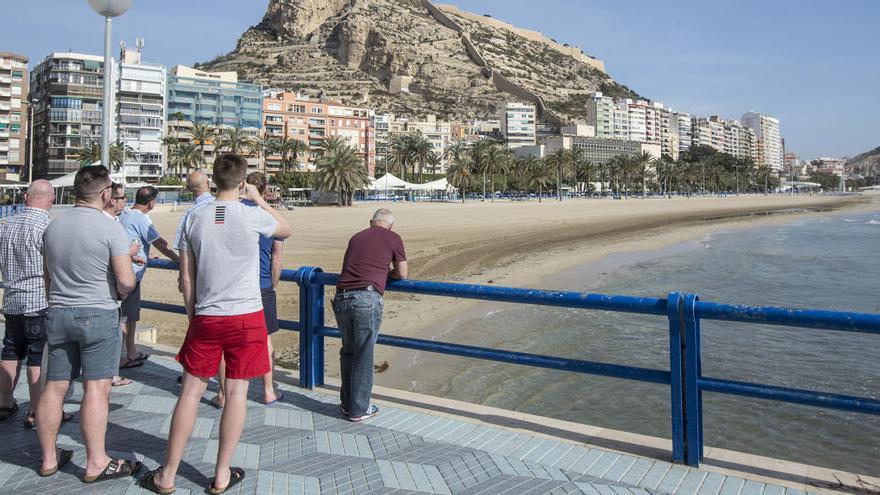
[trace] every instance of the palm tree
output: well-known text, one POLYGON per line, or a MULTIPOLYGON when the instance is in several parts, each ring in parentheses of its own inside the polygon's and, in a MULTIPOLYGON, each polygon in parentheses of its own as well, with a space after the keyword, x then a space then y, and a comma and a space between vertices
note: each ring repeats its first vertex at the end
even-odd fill
POLYGON ((479 147, 475 146, 476 154, 480 160, 473 160, 475 164, 479 163, 480 170, 484 176, 484 198, 485 196, 485 178, 488 174, 491 190, 491 200, 494 204, 495 189, 494 188, 494 174, 506 172, 510 161, 509 149, 497 142, 491 141, 479 147))
POLYGON ((587 192, 590 198, 592 197, 592 179, 598 168, 596 164, 586 159, 581 154, 581 156, 576 164, 576 182, 579 184, 585 181, 587 192))
POLYGON ((553 184, 554 176, 554 167, 545 160, 536 159, 530 164, 529 179, 529 183, 530 187, 538 189, 538 197, 540 203, 542 200, 543 190, 553 184))
POLYGON ((762 181, 764 185, 764 193, 766 196, 769 192, 769 187, 770 179, 773 173, 773 169, 769 165, 765 164, 762 164, 754 169, 755 173, 756 183, 760 184, 762 181))
MULTIPOLYGON (((411 143, 413 138, 411 134, 399 134, 392 137, 389 147, 388 157, 393 165, 399 167, 402 179, 406 181, 408 166, 414 162, 412 155, 413 147, 411 143)), ((389 166, 387 171, 391 171, 391 166, 389 166)), ((413 170, 413 177, 415 174, 415 170, 413 170)))
POLYGON ((562 201, 562 180, 574 173, 576 169, 576 165, 580 159, 580 151, 577 149, 560 149, 547 157, 547 162, 556 170, 557 188, 557 196, 559 201, 562 201))
POLYGON ((643 151, 632 158, 632 168, 641 184, 643 198, 646 198, 647 190, 647 181, 650 174, 652 166, 656 160, 648 151, 643 151))
POLYGON ((423 170, 425 166, 435 160, 436 156, 431 143, 421 132, 415 132, 407 142, 409 149, 408 154, 414 165, 417 165, 418 175, 418 182, 421 183, 423 170))
POLYGON ((452 163, 447 170, 447 180, 450 185, 459 189, 462 203, 464 204, 467 192, 474 181, 473 168, 473 162, 467 157, 462 157, 452 163))
POLYGON ((361 158, 357 156, 356 150, 344 143, 338 146, 329 147, 327 151, 320 156, 317 161, 316 187, 319 191, 337 193, 337 206, 351 206, 353 197, 356 191, 369 184, 368 172, 361 158))
MULTIPOLYGON (((109 165, 108 169, 114 172, 118 171, 124 164, 125 160, 134 157, 134 150, 128 144, 118 141, 110 144, 109 153, 109 165)), ((77 156, 80 166, 88 166, 101 161, 102 155, 102 148, 100 143, 96 141, 92 141, 87 144, 79 151, 77 156)), ((102 164, 107 168, 108 164, 102 164)))
POLYGON ((239 154, 249 145, 251 138, 239 127, 227 127, 220 130, 217 136, 215 150, 218 152, 225 150, 232 153, 239 154))
POLYGON ((671 190, 675 172, 676 164, 668 155, 663 155, 656 163, 655 165, 662 190, 662 193, 668 197, 671 197, 671 190))
POLYGON ((286 137, 278 139, 273 139, 266 143, 267 153, 276 154, 281 156, 281 166, 282 172, 287 172, 291 167, 291 163, 298 164, 298 159, 300 155, 306 153, 309 149, 307 143, 298 139, 286 137))
MULTIPOLYGON (((179 139, 175 136, 169 136, 167 135, 162 137, 161 143, 164 148, 165 152, 164 154, 166 165, 170 165, 169 160, 172 148, 179 143, 179 139)), ((176 173, 175 171, 171 170, 171 174, 176 173)), ((168 172, 166 169, 166 173, 168 172)))
POLYGON ((203 157, 205 153, 205 145, 213 140, 216 135, 215 131, 211 125, 203 122, 195 122, 191 131, 192 137, 192 141, 199 146, 199 149, 203 157))
POLYGON ((193 168, 197 168, 204 164, 204 155, 196 144, 192 142, 182 142, 172 147, 169 158, 169 162, 176 171, 185 170, 187 175, 190 173, 193 168))
POLYGON ((260 168, 263 174, 267 176, 266 167, 265 153, 267 150, 267 141, 258 136, 251 137, 246 146, 249 153, 257 157, 260 163, 260 168))

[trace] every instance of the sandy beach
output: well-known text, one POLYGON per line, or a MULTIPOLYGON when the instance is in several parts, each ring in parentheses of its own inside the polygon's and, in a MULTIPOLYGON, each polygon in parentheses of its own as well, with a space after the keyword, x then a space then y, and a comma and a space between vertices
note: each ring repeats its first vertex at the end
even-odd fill
MULTIPOLYGON (((742 228, 776 222, 786 222, 807 215, 824 214, 816 211, 796 211, 783 215, 762 215, 774 211, 839 208, 864 210, 880 208, 880 196, 747 196, 718 198, 670 199, 590 200, 495 202, 388 204, 396 216, 395 230, 405 239, 412 277, 417 279, 524 287, 554 288, 551 275, 618 252, 654 250, 703 236, 716 230, 742 228)), ((377 203, 359 203, 350 208, 301 208, 285 213, 296 231, 285 247, 284 267, 317 266, 338 273, 347 241, 353 233, 365 227, 377 203)), ((386 309, 382 333, 431 338, 433 329, 473 304, 464 300, 390 293, 386 297, 386 309)), ((175 272, 151 270, 144 281, 144 299, 180 305, 175 272)), ((184 317, 145 310, 142 323, 156 328, 161 344, 180 345, 185 334, 184 317)), ((184 207, 161 206, 150 214, 159 231, 170 240, 184 207)), ((297 285, 283 282, 279 290, 279 317, 298 320, 297 285)), ((295 359, 296 334, 281 332, 274 337, 280 363, 289 367, 295 359)), ((394 350, 383 348, 377 350, 377 361, 388 360, 394 369, 394 350)), ((336 374, 336 363, 331 357, 328 368, 329 374, 336 374)), ((331 338, 327 345, 330 352, 337 348, 337 341, 331 338)), ((332 312, 327 313, 328 324, 333 324, 332 312)))

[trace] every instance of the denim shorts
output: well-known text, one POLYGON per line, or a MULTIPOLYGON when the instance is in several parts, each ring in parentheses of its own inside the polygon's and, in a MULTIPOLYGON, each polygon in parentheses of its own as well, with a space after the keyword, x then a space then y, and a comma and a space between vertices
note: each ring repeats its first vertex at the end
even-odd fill
POLYGON ((128 321, 135 322, 140 321, 141 299, 141 282, 138 281, 135 288, 122 302, 120 306, 120 320, 123 324, 128 321))
POLYGON ((46 340, 46 309, 38 312, 18 315, 4 314, 5 322, 5 335, 3 339, 2 360, 15 361, 21 361, 26 359, 26 365, 30 367, 41 367, 42 355, 46 340))
POLYGON ((82 375, 84 380, 94 380, 109 379, 118 374, 120 360, 121 344, 119 325, 119 311, 115 309, 89 308, 85 307, 67 308, 49 308, 47 321, 48 360, 46 373, 48 381, 64 381, 73 380, 82 375))

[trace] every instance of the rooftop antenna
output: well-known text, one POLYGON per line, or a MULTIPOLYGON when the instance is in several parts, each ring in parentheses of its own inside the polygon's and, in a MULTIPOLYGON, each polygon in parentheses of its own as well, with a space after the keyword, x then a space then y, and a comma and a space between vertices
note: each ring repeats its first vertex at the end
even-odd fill
POLYGON ((137 50, 139 53, 143 51, 144 45, 144 38, 137 38, 136 41, 136 46, 137 50))

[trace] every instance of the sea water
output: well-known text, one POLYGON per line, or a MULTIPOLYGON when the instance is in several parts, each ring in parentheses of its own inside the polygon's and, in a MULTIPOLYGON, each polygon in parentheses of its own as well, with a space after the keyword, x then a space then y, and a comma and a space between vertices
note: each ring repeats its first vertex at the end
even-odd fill
MULTIPOLYGON (((716 233, 697 242, 689 242, 658 252, 615 255, 561 275, 552 288, 603 293, 664 297, 671 291, 698 293, 702 300, 753 305, 768 305, 880 313, 880 212, 801 219, 788 224, 716 233)), ((405 374, 412 390, 507 409, 648 435, 670 438, 670 394, 667 386, 423 353, 411 353, 405 374)), ((860 396, 880 398, 880 335, 703 321, 702 326, 703 376, 860 396)), ((548 355, 668 370, 668 321, 663 317, 520 305, 486 304, 456 320, 437 340, 548 355)), ((880 417, 711 393, 704 393, 704 440, 707 445, 880 476, 880 417)))

